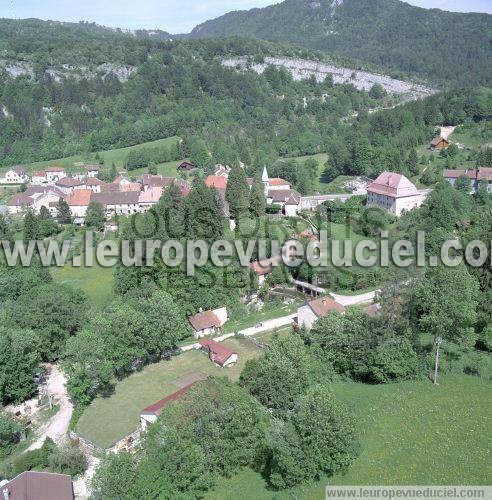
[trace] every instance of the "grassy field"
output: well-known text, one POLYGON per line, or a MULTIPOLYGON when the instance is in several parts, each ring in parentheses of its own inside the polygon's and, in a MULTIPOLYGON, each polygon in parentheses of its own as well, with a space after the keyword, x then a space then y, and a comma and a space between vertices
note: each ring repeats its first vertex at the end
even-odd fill
POLYGON ((476 377, 460 376, 442 380, 439 388, 426 381, 378 386, 344 383, 334 385, 333 389, 339 398, 351 405, 361 433, 361 454, 345 475, 340 474, 310 485, 279 493, 269 490, 265 481, 260 475, 248 469, 237 475, 223 480, 206 498, 210 500, 219 500, 231 498, 231 491, 243 500, 299 499, 312 500, 325 498, 324 492, 326 484, 341 485, 407 485, 492 484, 490 433, 492 409, 490 395, 492 384, 476 377))
MULTIPOLYGON (((81 154, 69 157, 58 159, 27 164, 24 166, 28 172, 40 170, 49 165, 54 165, 66 167, 69 172, 76 172, 81 170, 81 167, 75 167, 74 164, 80 162, 89 163, 97 163, 96 156, 97 154, 104 163, 103 169, 109 169, 114 161, 118 170, 123 169, 125 160, 130 151, 149 147, 166 146, 170 146, 176 143, 180 139, 175 136, 166 138, 129 147, 102 151, 85 155, 81 154)), ((177 176, 176 166, 180 161, 174 161, 158 165, 159 172, 167 176, 177 176)), ((138 175, 147 171, 147 168, 131 171, 131 175, 138 175)), ((4 174, 1 170, 0 174, 4 174)))
POLYGON ((88 296, 94 306, 102 308, 108 304, 112 297, 113 293, 113 268, 106 268, 99 266, 95 260, 93 267, 86 267, 83 265, 79 267, 74 267, 71 263, 67 263, 63 268, 51 267, 54 281, 58 283, 68 284, 85 292, 88 296))
POLYGON ((178 387, 172 384, 173 381, 191 372, 201 371, 216 376, 226 376, 233 380, 237 380, 246 360, 258 355, 262 352, 248 339, 240 339, 230 338, 223 343, 239 354, 239 360, 236 366, 223 369, 216 367, 208 358, 205 353, 198 351, 190 351, 176 357, 171 360, 148 366, 140 372, 134 374, 116 384, 114 393, 109 397, 99 397, 94 400, 81 417, 75 430, 83 436, 104 447, 109 447, 117 441, 138 428, 140 411, 147 406, 176 391, 178 387))

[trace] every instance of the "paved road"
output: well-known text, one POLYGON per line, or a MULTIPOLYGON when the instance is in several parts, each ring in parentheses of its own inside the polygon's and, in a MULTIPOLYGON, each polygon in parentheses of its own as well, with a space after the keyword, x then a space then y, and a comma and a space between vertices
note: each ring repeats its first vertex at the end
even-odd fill
POLYGON ((341 304, 346 307, 355 305, 372 303, 373 302, 377 292, 381 291, 379 290, 373 291, 357 295, 350 296, 340 295, 334 293, 330 293, 330 296, 337 302, 341 304))
POLYGON ((57 365, 52 365, 48 377, 47 384, 47 388, 52 396, 54 403, 59 405, 59 410, 41 430, 41 433, 34 443, 32 443, 28 450, 40 449, 46 438, 50 437, 53 441, 58 442, 66 436, 70 420, 72 415, 73 407, 69 399, 65 384, 67 381, 66 377, 59 369, 57 365))

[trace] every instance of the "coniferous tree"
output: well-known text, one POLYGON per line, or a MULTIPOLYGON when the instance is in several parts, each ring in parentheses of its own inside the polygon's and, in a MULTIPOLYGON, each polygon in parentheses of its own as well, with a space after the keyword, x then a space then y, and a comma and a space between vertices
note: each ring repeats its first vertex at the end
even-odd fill
POLYGON ((9 222, 7 218, 4 214, 0 214, 0 241, 4 240, 7 241, 12 241, 13 237, 13 235, 9 222))
POLYGON ((238 220, 246 214, 248 208, 249 196, 249 188, 247 182, 246 175, 243 168, 236 166, 232 168, 232 169, 229 175, 226 191, 226 199, 229 204, 231 216, 235 219, 238 220))
POLYGON ((39 226, 39 219, 33 210, 29 209, 26 214, 24 218, 24 242, 26 242, 39 239, 40 235, 39 226))
POLYGON ((415 149, 411 149, 408 156, 406 163, 406 166, 411 174, 414 175, 419 175, 418 157, 417 153, 415 149))
POLYGON ((58 216, 58 220, 60 224, 71 224, 72 220, 70 209, 67 203, 64 199, 60 199, 57 206, 58 216))
POLYGON ((259 217, 265 214, 266 207, 265 190, 264 184, 263 184, 260 173, 256 174, 254 180, 250 193, 249 204, 250 211, 254 216, 259 217))
POLYGON ((47 220, 51 220, 52 218, 52 217, 48 209, 43 205, 40 209, 39 218, 42 221, 47 220))

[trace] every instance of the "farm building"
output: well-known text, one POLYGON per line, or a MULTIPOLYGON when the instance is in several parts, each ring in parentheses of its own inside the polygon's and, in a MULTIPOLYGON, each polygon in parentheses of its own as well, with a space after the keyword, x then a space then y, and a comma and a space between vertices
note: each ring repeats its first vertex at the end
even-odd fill
POLYGON ((15 166, 6 171, 5 178, 1 182, 8 184, 20 184, 29 182, 30 180, 29 174, 27 172, 22 166, 15 166))
POLYGON ((322 297, 317 299, 313 300, 302 306, 298 310, 298 324, 307 328, 307 329, 311 329, 314 323, 318 318, 326 316, 331 311, 337 312, 343 315, 345 314, 345 307, 328 297, 322 297))
POLYGON ((195 338, 201 338, 208 335, 214 335, 220 333, 222 327, 228 319, 227 307, 217 308, 217 309, 200 312, 188 318, 189 321, 195 332, 195 338))
POLYGON ((188 171, 196 168, 197 167, 193 164, 187 161, 184 161, 177 166, 177 170, 184 171, 188 171))
POLYGON ((234 365, 238 360, 238 354, 226 347, 222 344, 215 341, 211 339, 205 339, 200 341, 201 349, 208 353, 210 360, 216 364, 221 367, 226 367, 234 365))

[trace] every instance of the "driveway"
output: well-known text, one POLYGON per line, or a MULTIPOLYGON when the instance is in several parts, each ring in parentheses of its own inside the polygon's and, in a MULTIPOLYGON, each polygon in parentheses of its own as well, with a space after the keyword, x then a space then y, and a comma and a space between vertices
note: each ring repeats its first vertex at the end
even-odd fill
POLYGON ((372 303, 376 295, 380 290, 373 291, 357 295, 348 296, 340 295, 330 292, 330 296, 337 302, 341 304, 346 307, 351 306, 362 304, 372 303))
POLYGON ((70 420, 72 415, 73 407, 69 399, 65 384, 67 381, 66 377, 59 369, 57 365, 51 365, 45 389, 51 394, 54 404, 59 404, 59 410, 41 429, 41 433, 34 443, 32 443, 28 450, 40 449, 46 438, 50 437, 53 441, 58 442, 64 438, 67 432, 70 420))

